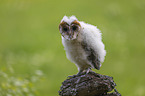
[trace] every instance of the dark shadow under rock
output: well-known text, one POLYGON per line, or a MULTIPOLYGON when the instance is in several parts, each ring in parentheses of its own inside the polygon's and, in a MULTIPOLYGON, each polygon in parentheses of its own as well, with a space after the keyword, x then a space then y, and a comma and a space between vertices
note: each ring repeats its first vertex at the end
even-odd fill
POLYGON ((62 96, 121 96, 115 88, 116 84, 114 83, 113 78, 108 76, 99 74, 94 72, 90 72, 87 74, 83 73, 80 75, 79 76, 75 75, 74 75, 68 79, 67 79, 63 82, 61 88, 60 86, 59 95, 62 96))

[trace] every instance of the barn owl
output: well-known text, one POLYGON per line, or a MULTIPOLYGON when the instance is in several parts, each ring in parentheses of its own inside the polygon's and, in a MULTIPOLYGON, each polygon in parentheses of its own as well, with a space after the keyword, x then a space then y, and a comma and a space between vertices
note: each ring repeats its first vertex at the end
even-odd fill
POLYGON ((83 72, 88 72, 92 68, 99 70, 101 66, 101 64, 102 62, 103 64, 106 53, 106 52, 104 48, 104 45, 102 41, 101 33, 99 29, 97 29, 97 27, 90 24, 85 23, 81 21, 77 21, 79 20, 74 16, 69 16, 71 17, 64 16, 59 25, 59 30, 62 36, 62 43, 66 52, 66 55, 68 59, 74 63, 75 63, 78 68, 78 75, 82 73, 83 72))

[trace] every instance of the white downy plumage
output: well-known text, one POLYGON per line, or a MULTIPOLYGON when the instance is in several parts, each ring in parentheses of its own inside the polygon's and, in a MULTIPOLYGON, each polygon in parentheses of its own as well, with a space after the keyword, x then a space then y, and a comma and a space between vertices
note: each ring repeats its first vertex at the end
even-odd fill
POLYGON ((101 34, 99 29, 97 29, 97 27, 90 24, 85 23, 77 20, 78 19, 74 16, 68 17, 66 16, 65 15, 61 21, 61 22, 65 22, 69 25, 73 24, 72 23, 72 22, 77 21, 80 25, 80 29, 78 33, 76 38, 72 40, 69 40, 64 37, 66 36, 62 36, 62 42, 66 51, 66 55, 68 59, 77 65, 79 72, 79 73, 85 70, 91 68, 89 67, 98 69, 99 70, 101 66, 101 63, 103 63, 105 58, 106 53, 104 43, 103 45, 101 34), (92 61, 89 59, 88 58, 94 59, 94 61, 92 61), (94 62, 97 66, 97 68, 95 67, 94 62), (100 61, 100 64, 97 64, 97 62, 99 63, 100 61), (84 45, 82 44, 83 42, 84 44, 84 45), (93 58, 95 57, 96 59, 93 58))

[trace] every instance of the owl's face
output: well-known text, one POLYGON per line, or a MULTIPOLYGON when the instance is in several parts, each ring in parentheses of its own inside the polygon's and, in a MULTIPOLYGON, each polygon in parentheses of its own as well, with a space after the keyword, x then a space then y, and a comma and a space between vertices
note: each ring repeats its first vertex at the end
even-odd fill
POLYGON ((77 20, 76 18, 72 17, 68 18, 67 16, 65 19, 63 17, 64 21, 63 19, 59 25, 59 29, 61 34, 64 38, 68 40, 72 40, 76 39, 80 31, 81 26, 80 25, 80 24, 77 20))

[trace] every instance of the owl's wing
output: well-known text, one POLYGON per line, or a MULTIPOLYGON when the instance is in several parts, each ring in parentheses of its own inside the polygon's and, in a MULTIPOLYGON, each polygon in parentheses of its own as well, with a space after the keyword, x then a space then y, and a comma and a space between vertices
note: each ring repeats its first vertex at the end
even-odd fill
MULTIPOLYGON (((98 27, 82 22, 80 22, 80 23, 82 27, 81 33, 82 35, 83 41, 85 41, 88 47, 89 45, 91 49, 89 49, 90 51, 90 53, 89 53, 92 57, 96 56, 94 57, 99 58, 97 59, 99 60, 95 59, 91 62, 95 63, 93 62, 99 62, 100 60, 101 63, 105 61, 104 60, 106 54, 105 47, 102 41, 102 38, 101 33, 99 29, 96 28, 98 27), (94 50, 93 54, 95 52, 94 56, 91 55, 92 54, 91 50, 94 50)), ((98 64, 99 66, 99 63, 98 64)))
POLYGON ((87 58, 91 65, 95 68, 99 70, 101 66, 100 59, 98 55, 93 49, 94 48, 90 48, 92 47, 88 46, 86 42, 82 42, 81 44, 83 49, 84 49, 87 55, 87 58))

